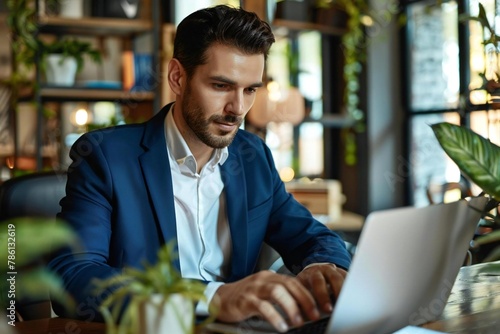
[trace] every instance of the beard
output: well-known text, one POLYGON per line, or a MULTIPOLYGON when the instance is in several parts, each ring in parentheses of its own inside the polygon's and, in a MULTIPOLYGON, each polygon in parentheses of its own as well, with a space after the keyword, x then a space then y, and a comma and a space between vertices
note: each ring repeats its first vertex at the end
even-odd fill
POLYGON ((244 118, 231 115, 211 115, 208 119, 204 118, 204 111, 192 96, 191 86, 188 83, 181 105, 184 119, 186 123, 199 140, 203 142, 206 145, 213 148, 223 148, 229 146, 233 140, 239 128, 233 131, 218 131, 218 133, 214 133, 210 131, 210 125, 214 122, 238 124, 239 126, 242 122, 244 118))

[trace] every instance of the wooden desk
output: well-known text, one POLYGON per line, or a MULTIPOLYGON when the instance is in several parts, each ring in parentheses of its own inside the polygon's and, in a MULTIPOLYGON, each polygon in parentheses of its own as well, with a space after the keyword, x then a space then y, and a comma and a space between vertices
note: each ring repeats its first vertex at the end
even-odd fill
POLYGON ((106 334, 106 326, 102 323, 96 323, 73 320, 74 319, 56 318, 33 320, 16 323, 15 330, 15 334, 67 334, 106 334))
POLYGON ((327 215, 313 215, 316 219, 324 224, 329 228, 335 231, 348 232, 360 232, 362 229, 364 224, 365 218, 361 215, 351 212, 343 210, 341 214, 338 219, 333 220, 327 215))
MULTIPOLYGON (((422 327, 448 333, 479 333, 488 334, 499 333, 500 329, 500 261, 494 263, 480 264, 461 268, 460 272, 454 285, 449 299, 442 315, 436 321, 423 325, 422 327)), ((88 323, 69 319, 53 318, 16 323, 17 334, 57 334, 61 333, 76 334, 105 334, 105 325, 101 323, 88 323)), ((443 302, 436 299, 436 303, 443 302)))
POLYGON ((478 333, 491 334, 500 332, 500 261, 493 263, 480 264, 464 267, 462 267, 460 271, 444 310, 439 319, 431 323, 426 324, 421 327, 449 333, 478 333))

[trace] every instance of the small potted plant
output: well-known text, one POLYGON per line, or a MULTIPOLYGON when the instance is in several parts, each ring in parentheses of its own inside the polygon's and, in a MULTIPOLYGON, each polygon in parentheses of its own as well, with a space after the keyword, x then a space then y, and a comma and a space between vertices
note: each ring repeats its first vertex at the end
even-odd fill
POLYGON ((100 304, 100 310, 106 322, 108 333, 118 334, 133 333, 147 333, 152 334, 159 333, 194 333, 195 323, 194 307, 196 302, 205 300, 204 293, 205 285, 198 281, 183 278, 173 264, 177 255, 174 251, 174 242, 163 245, 158 252, 158 261, 155 265, 145 264, 143 269, 125 268, 120 275, 114 276, 106 280, 96 281, 97 292, 112 291, 106 299, 100 304))
POLYGON ((480 222, 480 227, 490 232, 476 236, 472 244, 474 252, 482 252, 485 248, 488 253, 480 256, 483 262, 487 262, 500 259, 500 217, 498 207, 500 203, 500 147, 492 143, 492 142, 467 128, 444 122, 431 125, 433 131, 439 143, 447 154, 458 166, 463 173, 473 182, 482 189, 485 194, 490 196, 491 200, 486 209, 480 222))
POLYGON ((41 60, 41 68, 46 76, 47 83, 52 85, 69 86, 74 85, 76 74, 82 70, 85 58, 87 54, 93 62, 101 62, 100 52, 92 47, 90 43, 74 39, 65 39, 57 40, 51 43, 40 42, 41 60))

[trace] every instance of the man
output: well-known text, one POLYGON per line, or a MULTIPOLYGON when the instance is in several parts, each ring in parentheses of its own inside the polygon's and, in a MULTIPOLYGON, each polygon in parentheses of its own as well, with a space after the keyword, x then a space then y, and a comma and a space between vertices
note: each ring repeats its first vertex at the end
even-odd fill
MULTIPOLYGON (((168 82, 176 97, 175 103, 166 106, 150 120, 143 124, 128 125, 87 133, 75 143, 70 154, 73 161, 68 172, 67 195, 61 202, 62 210, 58 216, 72 224, 83 241, 84 251, 75 257, 68 253, 58 255, 49 265, 62 276, 68 290, 76 297, 78 317, 90 316, 92 278, 107 278, 126 266, 140 267, 144 260, 154 264, 158 248, 171 239, 177 239, 179 258, 177 265, 183 276, 207 282, 205 294, 209 302, 219 307, 218 319, 234 323, 257 314, 270 322, 280 331, 285 331, 290 324, 299 325, 307 318, 318 319, 320 311, 331 311, 331 294, 338 295, 351 260, 342 239, 312 218, 311 214, 287 193, 277 173, 269 150, 261 139, 239 128, 254 101, 256 89, 262 89, 265 59, 274 40, 270 26, 252 13, 225 6, 217 6, 192 13, 179 24, 174 44, 174 55, 169 64, 168 82), (295 273, 296 277, 281 275, 267 271, 253 273, 263 241, 279 252, 288 268, 295 273), (289 319, 288 323, 272 305, 279 304, 289 319)), ((203 312, 204 305, 198 305, 197 312, 203 312)))

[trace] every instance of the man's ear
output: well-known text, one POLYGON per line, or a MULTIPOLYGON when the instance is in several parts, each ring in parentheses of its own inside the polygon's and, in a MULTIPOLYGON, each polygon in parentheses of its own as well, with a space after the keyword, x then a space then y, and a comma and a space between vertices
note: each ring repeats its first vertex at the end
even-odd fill
POLYGON ((181 95, 182 90, 184 89, 185 77, 185 72, 183 67, 177 59, 174 58, 169 61, 168 68, 168 82, 171 89, 175 95, 181 95))

